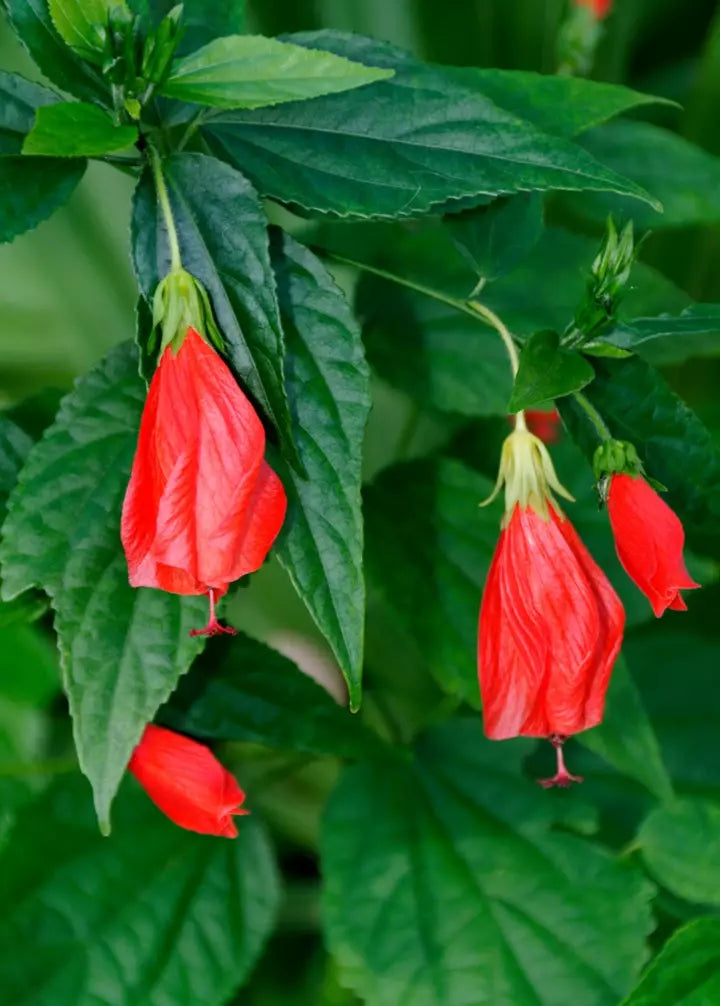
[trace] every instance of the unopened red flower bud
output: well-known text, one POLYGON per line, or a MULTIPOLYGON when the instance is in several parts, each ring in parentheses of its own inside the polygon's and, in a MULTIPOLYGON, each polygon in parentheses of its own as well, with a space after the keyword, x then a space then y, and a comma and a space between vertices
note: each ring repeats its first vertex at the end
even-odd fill
POLYGON ((525 413, 526 422, 529 430, 547 444, 556 443, 560 437, 562 426, 560 414, 557 409, 546 410, 528 409, 525 413))
POLYGON ((144 733, 129 762, 128 769, 163 813, 180 827, 200 833, 235 838, 238 832, 232 817, 248 813, 241 809, 245 796, 234 777, 221 765, 206 746, 167 729, 150 724, 145 729, 144 733))
POLYGON ((167 344, 152 379, 142 417, 136 454, 122 512, 121 533, 132 586, 154 587, 177 594, 209 594, 212 616, 205 632, 222 631, 214 616, 214 601, 227 591, 229 583, 261 567, 283 523, 287 500, 281 482, 264 459, 265 433, 260 419, 223 360, 193 328, 189 328, 179 348, 167 344))
POLYGON ((589 8, 597 20, 603 20, 609 13, 612 6, 613 0, 573 0, 577 6, 589 8))
POLYGON ((496 491, 505 483, 506 508, 501 533, 485 586, 479 620, 478 664, 486 736, 498 740, 523 735, 549 738, 558 751, 558 773, 545 785, 564 785, 577 780, 566 771, 562 757, 562 743, 567 736, 597 725, 602 719, 607 685, 622 641, 625 610, 612 587, 553 498, 551 490, 570 497, 558 481, 545 445, 521 425, 505 441, 496 491))
POLYGON ((660 617, 666 609, 687 610, 680 590, 700 587, 690 576, 683 559, 684 531, 681 521, 669 506, 641 475, 621 472, 611 474, 605 492, 608 510, 618 556, 626 572, 649 599, 656 617, 660 617))

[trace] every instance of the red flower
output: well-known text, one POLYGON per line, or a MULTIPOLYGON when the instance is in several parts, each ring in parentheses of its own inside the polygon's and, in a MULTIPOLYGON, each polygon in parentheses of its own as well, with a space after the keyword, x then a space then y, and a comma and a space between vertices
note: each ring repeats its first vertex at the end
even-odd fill
POLYGON ((547 444, 554 443, 559 440, 561 431, 561 418, 556 408, 548 411, 542 410, 529 410, 525 412, 526 423, 529 430, 547 444))
MULTIPOLYGON (((121 534, 132 586, 149 586, 180 594, 209 594, 211 602, 226 592, 229 583, 261 566, 281 526, 286 512, 286 494, 277 476, 264 460, 265 434, 260 420, 223 360, 191 327, 177 352, 167 346, 152 379, 142 418, 136 454, 122 512, 121 534)), ((208 631, 221 631, 212 612, 208 631)))
POLYGON ((604 19, 609 13, 612 6, 613 0, 575 0, 576 6, 582 6, 590 8, 594 16, 598 21, 604 19))
POLYGON ((609 678, 623 638, 624 611, 619 598, 552 497, 550 489, 568 495, 558 481, 546 448, 539 439, 527 431, 522 423, 505 442, 496 493, 504 481, 506 488, 506 515, 485 586, 479 620, 478 663, 486 736, 498 740, 520 735, 548 737, 558 750, 558 774, 543 785, 565 785, 576 780, 563 766, 561 744, 568 735, 593 727, 601 721, 609 678))
POLYGON ((177 733, 151 724, 147 727, 129 762, 128 769, 142 786, 156 805, 176 824, 191 831, 227 837, 237 837, 237 830, 232 816, 248 813, 240 809, 245 797, 236 780, 217 760, 207 747, 177 733))
POLYGON ((611 474, 607 497, 608 510, 618 556, 628 575, 647 596, 657 617, 661 616, 666 609, 686 610, 686 605, 680 593, 680 589, 692 589, 700 586, 689 575, 683 558, 684 530, 679 518, 642 476, 622 473, 611 474))

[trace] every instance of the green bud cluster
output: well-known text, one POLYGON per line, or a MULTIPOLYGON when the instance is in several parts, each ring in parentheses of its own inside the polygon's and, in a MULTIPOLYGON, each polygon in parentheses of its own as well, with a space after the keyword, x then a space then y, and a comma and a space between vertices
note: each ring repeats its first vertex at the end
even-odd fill
POLYGON ((158 359, 167 346, 171 346, 174 352, 178 350, 190 326, 219 350, 223 350, 223 341, 214 319, 210 299, 203 285, 183 268, 172 269, 158 285, 153 298, 153 332, 148 343, 148 351, 154 354, 156 346, 158 359))

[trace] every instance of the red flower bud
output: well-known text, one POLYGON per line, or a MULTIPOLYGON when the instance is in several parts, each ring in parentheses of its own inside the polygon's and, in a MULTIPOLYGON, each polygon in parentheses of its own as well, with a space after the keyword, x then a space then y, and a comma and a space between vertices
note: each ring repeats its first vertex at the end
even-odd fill
POLYGON ((265 437, 262 423, 221 357, 190 327, 177 353, 170 345, 165 349, 151 382, 141 422, 137 449, 122 512, 121 535, 132 585, 155 587, 178 594, 210 594, 211 601, 225 593, 229 583, 261 566, 281 526, 286 512, 286 495, 278 478, 264 459, 265 437))
POLYGON ((248 812, 240 809, 245 797, 236 780, 217 760, 207 747, 170 730, 149 724, 145 731, 129 762, 128 769, 146 791, 155 804, 176 824, 186 829, 200 833, 228 837, 237 837, 237 829, 231 817, 248 812))
POLYGON ((549 737, 558 749, 559 773, 545 784, 565 785, 572 780, 561 762, 561 744, 566 736, 595 726, 601 721, 609 678, 622 641, 625 614, 619 598, 552 497, 550 489, 567 494, 556 478, 550 457, 541 441, 519 425, 505 443, 496 493, 505 482, 506 516, 484 590, 479 623, 478 663, 486 735, 497 740, 522 735, 549 737))
POLYGON ((656 617, 660 617, 668 607, 675 610, 687 610, 679 590, 700 587, 689 575, 683 558, 684 532, 680 519, 643 477, 622 473, 611 474, 607 497, 607 506, 618 556, 626 572, 639 588, 649 599, 656 617))
POLYGON ((613 0, 575 0, 576 6, 589 7, 597 21, 602 20, 607 17, 610 12, 612 6, 613 0))
POLYGON ((548 410, 550 411, 530 409, 525 412, 526 423, 529 430, 547 444, 554 443, 559 440, 561 431, 561 418, 557 409, 548 410))

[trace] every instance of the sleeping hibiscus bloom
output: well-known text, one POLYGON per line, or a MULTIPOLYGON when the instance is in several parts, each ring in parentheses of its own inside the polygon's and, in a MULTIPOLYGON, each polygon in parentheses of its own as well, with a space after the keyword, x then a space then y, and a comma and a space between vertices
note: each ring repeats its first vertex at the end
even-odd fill
POLYGON ((137 448, 122 513, 121 532, 132 587, 153 587, 179 594, 208 594, 211 603, 209 624, 198 633, 209 634, 224 631, 215 618, 214 601, 227 591, 229 583, 260 568, 280 529, 286 510, 286 497, 281 482, 264 459, 265 437, 262 423, 225 363, 192 326, 188 328, 178 348, 176 340, 164 349, 152 379, 142 417, 137 448))
POLYGON ((167 817, 182 828, 200 833, 226 837, 236 837, 238 833, 232 816, 247 814, 241 808, 245 795, 234 777, 217 760, 208 747, 173 731, 151 724, 146 727, 142 737, 131 758, 128 769, 146 791, 152 800, 167 817))
POLYGON ((561 747, 567 736, 595 726, 602 721, 606 689, 621 645, 625 619, 623 606, 602 570, 596 564, 552 495, 552 491, 572 499, 557 479, 546 445, 526 429, 523 415, 518 414, 515 431, 504 441, 499 477, 493 496, 505 485, 506 508, 501 531, 484 590, 479 623, 478 662, 485 731, 489 738, 499 740, 521 735, 549 738, 557 750, 558 773, 541 784, 565 786, 580 779, 567 773, 561 747))
POLYGON ((679 590, 700 587, 689 575, 683 558, 684 530, 681 521, 668 505, 640 474, 616 473, 611 475, 605 492, 609 516, 619 559, 626 572, 648 599, 656 617, 660 617, 667 609, 686 610, 687 606, 679 590))

